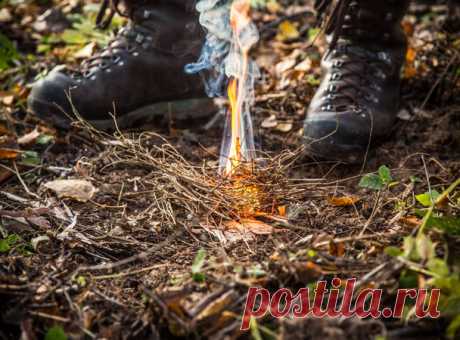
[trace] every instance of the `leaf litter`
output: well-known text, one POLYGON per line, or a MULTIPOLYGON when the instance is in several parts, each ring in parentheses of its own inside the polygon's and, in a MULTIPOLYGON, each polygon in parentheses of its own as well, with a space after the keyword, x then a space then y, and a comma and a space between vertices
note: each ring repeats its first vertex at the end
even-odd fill
MULTIPOLYGON (((31 117, 21 120, 21 95, 9 85, 9 75, 1 75, 8 104, 1 108, 1 134, 0 150, 6 150, 0 171, 3 195, 0 204, 0 243, 4 250, 0 258, 0 296, 8 307, 0 319, 9 335, 32 334, 66 337, 74 334, 100 338, 199 335, 210 338, 238 337, 241 314, 247 288, 254 285, 272 288, 305 286, 320 279, 356 276, 362 286, 370 284, 390 290, 400 284, 427 285, 433 278, 425 272, 436 272, 437 285, 443 284, 450 300, 455 300, 455 276, 449 276, 456 263, 446 266, 441 257, 456 253, 460 194, 457 187, 432 209, 431 216, 425 217, 433 202, 457 179, 460 169, 457 156, 460 140, 455 133, 458 122, 458 79, 455 68, 449 65, 459 35, 434 32, 435 21, 420 20, 419 8, 413 10, 404 26, 410 35, 409 65, 403 89, 404 108, 412 118, 395 130, 394 140, 384 144, 364 170, 371 175, 362 176, 362 169, 318 162, 299 153, 302 124, 308 103, 319 80, 319 58, 326 45, 320 36, 311 47, 313 18, 309 13, 309 4, 301 1, 287 9, 287 1, 279 1, 279 6, 255 14, 264 36, 256 55, 270 55, 270 62, 262 63, 265 76, 256 91, 255 126, 263 125, 265 132, 258 137, 267 154, 262 157, 262 170, 249 180, 265 188, 268 195, 262 206, 262 214, 251 219, 240 215, 238 197, 227 190, 225 181, 217 180, 213 164, 203 161, 211 157, 200 146, 211 148, 219 143, 221 133, 209 131, 190 142, 181 126, 169 131, 107 135, 84 129, 65 137, 47 138, 43 145, 33 138, 19 144, 18 138, 27 136, 38 123, 31 117), (56 197, 74 179, 85 182, 83 189, 68 193, 66 200, 56 197), (423 224, 425 232, 420 238, 413 236, 423 224), (448 238, 449 254, 445 253, 443 238, 448 238), (69 301, 82 308, 80 312, 70 307, 69 301), (52 182, 55 191, 42 189, 52 182), (27 162, 15 169, 13 162, 27 162), (366 178, 361 189, 357 186, 362 178, 366 178)), ((436 321, 423 323, 412 319, 405 323, 349 319, 344 324, 331 320, 276 321, 259 319, 260 333, 274 328, 282 339, 298 339, 331 332, 357 338, 361 334, 394 335, 408 327, 420 337, 440 328, 436 321)), ((44 38, 40 43, 42 51, 55 47, 53 57, 66 62, 71 50, 89 53, 92 33, 85 29, 67 49, 61 44, 75 36, 75 29, 67 27, 67 33, 56 40, 44 38)), ((32 23, 40 8, 6 6, 10 13, 21 11, 32 23)), ((43 55, 32 66, 23 61, 31 73, 42 72, 36 65, 50 65, 49 55, 43 55)), ((27 39, 27 23, 10 25, 27 39)), ((70 2, 63 1, 63 12, 79 11, 70 2)), ((26 78, 28 74, 16 73, 16 79, 26 78)), ((453 322, 448 334, 456 334, 453 322)), ((448 302, 442 300, 442 306, 449 310, 448 302)))

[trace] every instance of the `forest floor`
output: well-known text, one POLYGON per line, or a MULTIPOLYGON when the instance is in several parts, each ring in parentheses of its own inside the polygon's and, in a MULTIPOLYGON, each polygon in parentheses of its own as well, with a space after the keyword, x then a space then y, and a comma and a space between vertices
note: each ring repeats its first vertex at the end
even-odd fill
MULTIPOLYGON (((260 178, 278 189, 276 213, 246 225, 240 220, 229 223, 219 219, 218 209, 225 207, 225 191, 219 191, 215 171, 222 134, 222 119, 181 124, 171 121, 144 129, 149 132, 131 131, 110 135, 79 126, 64 135, 27 113, 26 100, 32 83, 57 64, 77 64, 95 48, 106 43, 109 35, 92 29, 97 7, 89 1, 5 1, 0 1, 0 37, 4 49, 0 53, 0 311, 0 339, 167 338, 342 339, 434 339, 455 336, 460 320, 460 103, 460 34, 446 30, 446 4, 413 4, 403 23, 409 42, 398 121, 387 141, 368 155, 367 163, 354 166, 321 161, 297 152, 302 142, 302 122, 320 76, 319 59, 326 46, 323 38, 316 39, 311 1, 278 1, 281 6, 271 6, 254 13, 263 38, 253 54, 262 69, 253 110, 257 144, 266 156, 266 164, 260 178), (417 319, 409 302, 402 319, 323 319, 277 320, 267 317, 252 322, 250 332, 239 331, 248 287, 257 286, 269 289, 311 287, 319 280, 331 281, 333 277, 357 279, 359 288, 383 288, 385 306, 393 304, 397 288, 441 288, 440 319, 417 319), (72 191, 63 192, 63 183, 71 186, 72 191)), ((124 23, 121 18, 115 19, 110 30, 124 23)))

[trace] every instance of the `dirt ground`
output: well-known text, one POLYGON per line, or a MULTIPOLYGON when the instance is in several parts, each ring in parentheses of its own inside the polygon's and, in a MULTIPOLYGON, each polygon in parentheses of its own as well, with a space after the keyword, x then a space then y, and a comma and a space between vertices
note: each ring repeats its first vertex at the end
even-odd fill
MULTIPOLYGON (((233 218, 234 197, 219 189, 215 171, 222 133, 222 116, 197 122, 177 123, 170 119, 140 131, 106 134, 78 126, 69 133, 58 132, 28 114, 25 101, 32 81, 59 63, 77 63, 96 45, 107 43, 105 36, 89 28, 96 11, 91 1, 6 1, 0 1, 0 33, 14 43, 14 56, 0 72, 0 294, 0 339, 154 339, 185 338, 236 339, 421 339, 458 338, 460 287, 459 255, 460 215, 460 34, 448 19, 446 3, 422 1, 412 5, 403 25, 410 39, 402 91, 402 104, 397 123, 387 141, 371 152, 365 165, 347 165, 321 161, 297 151, 302 142, 302 122, 320 76, 319 59, 326 47, 323 36, 318 38, 309 0, 277 1, 280 5, 257 10, 254 16, 261 32, 261 42, 253 54, 262 70, 253 110, 257 144, 266 159, 257 179, 271 191, 280 214, 266 217, 257 228, 231 233, 226 230, 225 218, 233 218), (283 286, 294 290, 334 278, 357 278, 360 288, 383 288, 385 305, 392 305, 397 288, 441 288, 440 319, 417 319, 408 305, 403 319, 325 319, 277 320, 267 317, 253 322, 249 332, 240 332, 241 316, 249 286, 265 287, 272 291, 283 286), (49 183, 57 179, 73 180, 77 192, 61 198, 49 183), (362 178, 382 184, 370 188, 362 178)), ((111 28, 123 24, 118 17, 111 28)))

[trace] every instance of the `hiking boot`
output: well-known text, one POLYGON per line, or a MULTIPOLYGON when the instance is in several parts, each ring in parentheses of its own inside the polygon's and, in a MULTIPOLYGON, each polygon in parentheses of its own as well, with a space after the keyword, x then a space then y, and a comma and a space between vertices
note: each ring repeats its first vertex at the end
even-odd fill
MULTIPOLYGON (((355 163, 362 162, 371 146, 388 135, 394 123, 399 106, 400 86, 400 71, 405 59, 407 44, 400 22, 408 6, 408 1, 398 0, 382 0, 378 1, 358 0, 340 0, 330 15, 325 29, 331 46, 322 60, 322 78, 319 88, 311 102, 304 125, 305 142, 310 153, 324 159, 355 163)), ((322 0, 319 10, 324 13, 326 1, 322 0)))
POLYGON ((215 111, 212 101, 206 97, 200 77, 195 75, 189 75, 184 72, 184 65, 197 60, 204 39, 204 35, 193 6, 194 1, 180 0, 124 0, 104 0, 97 22, 100 26, 107 26, 115 12, 128 17, 129 22, 106 48, 83 62, 77 71, 64 67, 57 67, 44 78, 34 85, 28 100, 30 110, 42 119, 59 128, 67 129, 70 125, 71 119, 78 115, 99 129, 110 129, 114 127, 114 120, 110 113, 116 114, 118 127, 123 128, 134 127, 152 120, 157 116, 164 115, 178 120, 205 116, 215 111), (109 8, 109 18, 103 18, 109 8))

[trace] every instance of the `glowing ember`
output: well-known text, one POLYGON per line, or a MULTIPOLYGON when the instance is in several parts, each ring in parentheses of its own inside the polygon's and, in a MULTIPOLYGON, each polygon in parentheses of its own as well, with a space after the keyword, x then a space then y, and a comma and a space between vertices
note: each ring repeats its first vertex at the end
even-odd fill
POLYGON ((236 63, 236 71, 234 76, 230 80, 228 91, 228 96, 230 103, 230 122, 226 122, 224 137, 221 151, 220 172, 227 176, 232 176, 237 168, 243 163, 249 164, 254 158, 254 142, 251 118, 247 99, 248 97, 248 79, 249 58, 248 54, 251 47, 257 40, 259 36, 254 37, 254 29, 249 15, 250 9, 250 5, 249 0, 235 0, 231 8, 230 20, 234 38, 233 47, 233 51, 238 57, 236 63))

